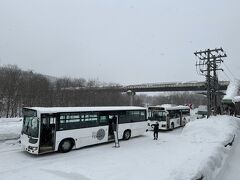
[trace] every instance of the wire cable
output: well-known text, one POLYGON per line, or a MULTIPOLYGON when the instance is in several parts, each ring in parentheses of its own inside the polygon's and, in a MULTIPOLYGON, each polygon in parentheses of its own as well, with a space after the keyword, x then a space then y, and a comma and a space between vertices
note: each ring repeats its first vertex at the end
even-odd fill
POLYGON ((225 71, 223 71, 223 72, 230 82, 231 81, 232 81, 230 77, 227 75, 225 71))
POLYGON ((231 71, 228 67, 224 61, 223 63, 224 65, 234 79, 238 79, 236 77, 231 71))

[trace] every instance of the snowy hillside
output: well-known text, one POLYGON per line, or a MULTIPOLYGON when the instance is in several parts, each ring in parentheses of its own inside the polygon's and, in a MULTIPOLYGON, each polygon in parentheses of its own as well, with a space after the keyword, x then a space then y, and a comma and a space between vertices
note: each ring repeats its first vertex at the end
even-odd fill
MULTIPOLYGON (((230 148, 224 146, 232 141, 233 137, 237 134, 240 124, 238 119, 230 116, 219 116, 208 119, 201 119, 190 122, 183 128, 180 128, 173 131, 162 132, 158 133, 160 138, 157 142, 152 140, 152 132, 148 132, 143 136, 131 139, 127 141, 120 141, 121 148, 113 148, 113 143, 103 144, 72 151, 65 154, 55 153, 39 156, 34 156, 22 151, 16 140, 5 140, 0 142, 0 180, 32 179, 37 180, 47 179, 56 180, 143 180, 151 179, 166 180, 194 180, 203 177, 208 180, 214 178, 220 170, 229 155, 230 148)), ((0 133, 4 133, 5 135, 0 134, 0 137, 5 137, 7 129, 16 129, 15 133, 20 134, 20 126, 19 121, 11 122, 7 123, 0 120, 0 133)))

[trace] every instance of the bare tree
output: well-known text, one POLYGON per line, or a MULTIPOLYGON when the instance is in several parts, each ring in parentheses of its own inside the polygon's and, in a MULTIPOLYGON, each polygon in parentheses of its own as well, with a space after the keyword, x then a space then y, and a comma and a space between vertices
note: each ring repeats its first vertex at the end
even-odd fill
MULTIPOLYGON (((112 90, 106 92, 102 91, 98 91, 98 87, 107 86, 113 85, 113 83, 109 84, 93 79, 87 81, 82 78, 76 79, 72 79, 67 77, 61 78, 57 78, 53 80, 46 76, 29 71, 23 71, 14 65, 7 65, 9 66, 0 67, 0 116, 10 117, 17 116, 21 116, 22 107, 39 106, 44 106, 42 107, 51 106, 105 106, 128 105, 128 99, 129 97, 125 94, 120 92, 116 92, 114 88, 115 83, 112 90), (88 91, 82 90, 75 87, 86 87, 91 89, 88 91)), ((137 97, 135 103, 137 105, 142 105, 142 99, 137 97)))

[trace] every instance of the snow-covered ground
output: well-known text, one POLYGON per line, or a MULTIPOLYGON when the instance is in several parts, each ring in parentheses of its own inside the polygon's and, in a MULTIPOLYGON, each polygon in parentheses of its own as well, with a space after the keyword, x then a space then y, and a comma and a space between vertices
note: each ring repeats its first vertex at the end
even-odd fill
MULTIPOLYGON (((65 154, 55 153, 39 156, 33 156, 21 150, 18 140, 2 140, 0 143, 0 180, 32 179, 37 180, 43 179, 60 180, 68 179, 73 180, 143 180, 149 179, 170 180, 193 180, 204 176, 204 180, 214 179, 219 172, 225 165, 230 156, 229 155, 233 150, 229 147, 224 146, 237 134, 240 126, 239 119, 228 116, 219 116, 208 119, 201 119, 190 122, 184 128, 180 128, 173 131, 159 132, 159 140, 155 141, 152 137, 152 132, 147 132, 145 135, 125 141, 120 141, 121 148, 113 148, 113 143, 103 144, 72 151, 65 154)), ((0 133, 4 132, 6 134, 7 128, 14 129, 15 123, 15 133, 20 134, 19 121, 8 123, 0 121, 0 133)))
POLYGON ((240 138, 238 138, 238 140, 237 138, 234 146, 233 146, 231 154, 224 164, 224 167, 223 165, 222 170, 216 178, 216 180, 239 180, 240 178, 240 138))
POLYGON ((0 142, 4 140, 7 140, 16 139, 20 137, 20 133, 22 126, 22 119, 20 118, 1 118, 0 121, 0 142))

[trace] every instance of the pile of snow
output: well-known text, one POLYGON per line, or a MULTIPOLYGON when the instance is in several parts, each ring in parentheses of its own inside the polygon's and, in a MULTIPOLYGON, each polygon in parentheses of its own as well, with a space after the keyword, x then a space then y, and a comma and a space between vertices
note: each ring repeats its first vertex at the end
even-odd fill
POLYGON ((22 121, 22 118, 0 118, 0 123, 5 123, 18 122, 22 121))
POLYGON ((2 141, 12 139, 16 139, 20 137, 20 134, 22 126, 22 119, 20 118, 0 118, 0 141, 2 141))
POLYGON ((240 102, 240 96, 235 96, 233 99, 233 103, 240 102))
POLYGON ((229 149, 224 146, 231 142, 239 129, 240 125, 239 119, 234 117, 226 116, 216 116, 208 119, 204 118, 199 120, 193 121, 187 124, 182 133, 182 137, 184 142, 189 142, 188 155, 183 163, 180 168, 174 170, 172 174, 174 176, 170 179, 182 180, 187 179, 198 179, 202 177, 205 179, 214 179, 221 168, 227 155, 229 149), (199 147, 194 151, 189 151, 191 148, 192 150, 194 146, 199 147))
POLYGON ((198 108, 193 108, 195 109, 191 109, 190 112, 190 116, 195 116, 197 114, 198 110, 198 108))
POLYGON ((238 95, 238 92, 240 88, 240 81, 236 79, 233 81, 232 80, 228 86, 227 91, 226 89, 226 94, 223 98, 223 100, 231 100, 236 96, 238 95))

